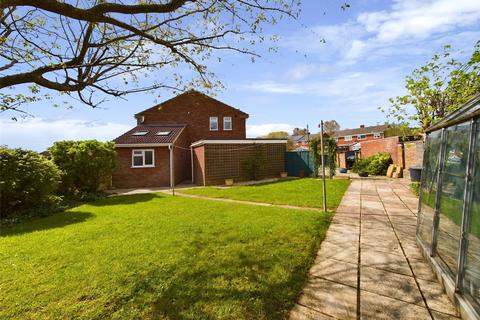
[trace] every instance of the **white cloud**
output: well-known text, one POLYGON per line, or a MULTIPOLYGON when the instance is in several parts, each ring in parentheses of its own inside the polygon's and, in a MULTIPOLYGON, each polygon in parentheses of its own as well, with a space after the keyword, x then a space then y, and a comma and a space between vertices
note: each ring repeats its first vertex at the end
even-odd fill
POLYGON ((287 77, 292 80, 300 80, 304 79, 313 74, 317 71, 317 67, 314 65, 301 64, 301 65, 294 66, 294 67, 287 71, 287 77))
POLYGON ((94 121, 87 121, 75 119, 53 120, 38 118, 30 119, 20 120, 16 122, 11 120, 4 119, 0 119, 0 124, 1 128, 0 135, 0 145, 7 145, 12 148, 19 147, 38 151, 42 151, 51 146, 55 141, 64 140, 75 140, 96 139, 102 141, 110 141, 131 128, 131 126, 118 123, 94 121))
POLYGON ((275 81, 264 81, 260 82, 257 82, 242 86, 243 89, 271 93, 278 93, 297 94, 303 92, 302 88, 295 85, 291 85, 287 83, 282 83, 275 81))
POLYGON ((391 42, 399 39, 412 38, 416 39, 420 38, 424 39, 434 34, 449 31, 457 27, 471 26, 477 24, 480 20, 480 1, 470 0, 433 0, 427 1, 405 0, 396 0, 391 10, 387 11, 367 12, 360 14, 357 21, 365 27, 366 31, 373 33, 378 40, 384 42, 391 42))
POLYGON ((267 135, 268 133, 278 131, 285 131, 289 133, 291 133, 295 127, 296 126, 288 124, 282 123, 268 123, 270 124, 251 125, 247 125, 247 137, 253 138, 267 135))

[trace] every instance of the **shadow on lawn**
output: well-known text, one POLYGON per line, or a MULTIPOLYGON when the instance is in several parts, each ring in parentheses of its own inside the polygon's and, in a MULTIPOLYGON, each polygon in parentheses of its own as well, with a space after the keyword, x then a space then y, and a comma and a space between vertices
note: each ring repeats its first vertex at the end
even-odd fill
POLYGON ((42 218, 38 218, 21 224, 8 227, 0 227, 0 237, 10 236, 23 234, 37 231, 41 231, 50 229, 59 228, 69 225, 83 222, 88 220, 95 216, 91 212, 78 211, 67 211, 60 213, 54 214, 50 216, 42 218))
MULTIPOLYGON (((228 259, 217 259, 215 252, 210 259, 199 264, 195 257, 200 254, 207 245, 203 243, 204 239, 193 239, 192 246, 186 252, 186 258, 172 266, 165 267, 161 270, 153 270, 136 280, 129 294, 109 301, 107 313, 101 316, 110 317, 112 311, 134 309, 139 302, 150 309, 149 316, 154 319, 203 319, 226 318, 254 319, 258 318, 269 319, 284 319, 294 304, 305 282, 308 269, 313 260, 313 253, 310 258, 298 264, 288 271, 289 276, 285 277, 273 274, 275 269, 282 265, 288 269, 284 262, 278 257, 240 250, 234 254, 230 254, 228 259), (148 302, 138 297, 151 296, 148 302)), ((316 252, 317 246, 312 246, 309 250, 316 252)))
POLYGON ((95 201, 87 203, 88 205, 97 206, 102 207, 100 206, 121 205, 126 205, 150 201, 155 199, 159 199, 166 198, 167 195, 159 193, 147 193, 143 194, 123 195, 116 195, 108 197, 95 201))

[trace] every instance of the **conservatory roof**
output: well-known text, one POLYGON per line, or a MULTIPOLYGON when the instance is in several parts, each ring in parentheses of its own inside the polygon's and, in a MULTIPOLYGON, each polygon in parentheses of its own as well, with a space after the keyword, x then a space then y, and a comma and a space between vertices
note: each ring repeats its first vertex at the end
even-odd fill
POLYGON ((476 96, 467 102, 464 106, 457 110, 451 113, 441 120, 426 129, 426 132, 431 132, 442 128, 447 127, 463 122, 480 115, 480 94, 477 94, 476 96))

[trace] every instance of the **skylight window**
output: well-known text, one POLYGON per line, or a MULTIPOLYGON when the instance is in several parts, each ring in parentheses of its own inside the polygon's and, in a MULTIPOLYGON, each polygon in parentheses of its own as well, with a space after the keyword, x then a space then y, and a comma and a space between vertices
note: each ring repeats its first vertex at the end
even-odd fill
POLYGON ((167 136, 172 132, 170 131, 160 131, 156 133, 156 135, 161 136, 167 136))
POLYGON ((131 135, 136 136, 142 136, 146 135, 149 131, 136 131, 131 135))

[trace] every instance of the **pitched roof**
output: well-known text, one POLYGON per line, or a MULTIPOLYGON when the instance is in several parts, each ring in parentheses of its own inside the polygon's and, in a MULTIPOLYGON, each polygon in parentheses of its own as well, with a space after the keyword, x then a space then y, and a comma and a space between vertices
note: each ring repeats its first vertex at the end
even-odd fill
POLYGON ((333 134, 334 137, 342 137, 350 135, 367 134, 371 134, 381 132, 385 132, 388 127, 388 125, 377 125, 375 126, 370 126, 351 129, 346 129, 335 132, 333 134))
POLYGON ((136 117, 143 114, 144 113, 151 110, 156 110, 161 106, 170 102, 180 97, 187 95, 194 95, 216 101, 216 102, 225 106, 232 109, 239 114, 245 116, 247 119, 249 116, 248 114, 242 111, 216 99, 198 91, 192 89, 182 93, 178 95, 159 104, 144 110, 134 115, 136 117))
POLYGON ((176 139, 181 133, 186 126, 182 124, 166 124, 164 125, 139 125, 135 127, 113 140, 117 144, 121 145, 126 144, 166 144, 173 143, 176 139), (146 133, 139 135, 135 135, 135 133, 146 133), (162 133, 160 135, 157 133, 162 133))

